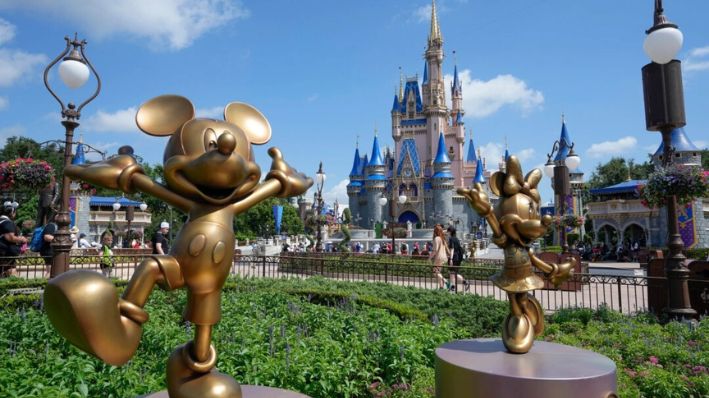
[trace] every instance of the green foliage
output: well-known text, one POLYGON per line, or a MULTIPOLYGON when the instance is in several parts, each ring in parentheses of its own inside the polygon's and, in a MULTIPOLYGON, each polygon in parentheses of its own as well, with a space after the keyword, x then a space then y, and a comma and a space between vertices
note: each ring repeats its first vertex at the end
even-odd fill
POLYGON ((692 248, 694 249, 690 249, 686 250, 686 257, 693 259, 705 260, 709 258, 709 248, 692 248))
POLYGON ((304 230, 303 223, 300 218, 297 209, 288 203, 287 199, 277 198, 270 198, 250 208, 245 212, 236 216, 234 222, 235 231, 243 239, 252 239, 258 236, 267 236, 272 235, 275 231, 275 221, 272 209, 274 205, 283 205, 283 211, 281 225, 281 232, 290 235, 302 234, 304 230))
POLYGON ((615 362, 618 369, 618 381, 620 397, 705 397, 709 392, 709 319, 705 318, 694 328, 674 321, 663 326, 652 315, 640 314, 634 317, 627 317, 603 307, 596 311, 585 309, 562 310, 553 315, 544 333, 544 340, 585 348, 607 356, 615 362))
POLYGON ((627 180, 628 178, 633 179, 646 179, 654 169, 653 164, 647 161, 637 165, 634 160, 625 161, 626 159, 615 157, 603 164, 599 163, 593 172, 586 186, 589 190, 592 189, 605 187, 617 184, 627 180))
POLYGON ((352 219, 352 217, 351 212, 349 208, 345 208, 343 211, 343 216, 342 214, 343 220, 343 224, 349 225, 351 223, 352 219))
POLYGON ((341 231, 343 235, 343 239, 338 243, 338 251, 342 252, 346 252, 350 251, 350 249, 349 244, 351 240, 351 236, 350 231, 347 225, 349 225, 347 223, 343 223, 342 225, 341 223, 341 231))

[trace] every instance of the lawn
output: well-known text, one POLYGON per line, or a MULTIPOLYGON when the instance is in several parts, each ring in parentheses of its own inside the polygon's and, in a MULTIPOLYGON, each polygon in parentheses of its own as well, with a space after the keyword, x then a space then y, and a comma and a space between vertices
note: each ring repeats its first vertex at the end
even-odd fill
MULTIPOLYGON (((218 368, 246 384, 260 384, 297 390, 314 397, 432 397, 434 386, 434 350, 441 343, 459 338, 496 337, 507 310, 507 304, 489 298, 381 284, 336 282, 312 277, 306 280, 233 279, 227 282, 223 300, 222 320, 215 330, 215 345, 219 354, 218 368)), ((164 388, 165 361, 172 349, 192 337, 192 327, 179 318, 185 301, 185 292, 166 293, 156 290, 146 307, 150 315, 141 344, 135 357, 124 367, 109 366, 73 348, 54 332, 40 308, 38 296, 6 296, 0 300, 0 378, 0 397, 133 397, 164 388)), ((551 317, 543 339, 589 349, 608 356, 617 363, 621 397, 701 397, 709 394, 709 319, 693 326, 677 323, 661 325, 649 316, 626 317, 610 311, 573 310, 560 312, 551 317)), ((37 282, 0 280, 0 297, 9 288, 24 287, 37 282)))

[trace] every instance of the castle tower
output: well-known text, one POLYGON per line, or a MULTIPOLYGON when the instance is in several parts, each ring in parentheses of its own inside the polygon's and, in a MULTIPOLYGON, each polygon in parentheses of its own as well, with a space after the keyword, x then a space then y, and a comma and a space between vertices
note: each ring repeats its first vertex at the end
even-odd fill
POLYGON ((357 146, 355 151, 353 163, 351 171, 349 175, 350 181, 347 187, 347 193, 349 201, 349 207, 353 216, 359 213, 359 209, 358 196, 362 188, 364 178, 362 174, 362 168, 360 164, 362 160, 360 157, 358 146, 357 146))
MULTIPOLYGON (((671 146, 674 151, 675 156, 672 160, 672 163, 696 166, 701 165, 701 149, 695 146, 685 133, 684 128, 676 128, 671 133, 671 146)), ((662 142, 652 157, 652 161, 657 165, 662 165, 664 146, 662 142)))
MULTIPOLYGON (((379 199, 382 197, 387 184, 385 171, 386 167, 381 153, 378 138, 375 134, 372 149, 372 155, 366 167, 367 176, 365 182, 367 208, 366 213, 370 219, 374 219, 374 223, 382 220, 382 207, 379 203, 379 199)), ((368 225, 368 219, 366 223, 370 228, 373 225, 368 225)))
POLYGON ((434 169, 434 173, 431 178, 431 185, 433 196, 434 223, 446 224, 449 216, 453 217, 453 190, 454 186, 453 182, 454 178, 451 172, 451 162, 447 154, 443 132, 439 133, 438 148, 433 165, 434 169))

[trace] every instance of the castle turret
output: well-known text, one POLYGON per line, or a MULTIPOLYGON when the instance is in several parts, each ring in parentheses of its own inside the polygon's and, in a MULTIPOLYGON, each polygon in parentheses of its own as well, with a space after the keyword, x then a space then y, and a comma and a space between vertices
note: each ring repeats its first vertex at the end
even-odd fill
MULTIPOLYGON (((684 128, 675 128, 671 133, 671 146, 675 156, 671 163, 696 166, 701 165, 701 151, 688 137, 685 133, 684 128)), ((657 165, 662 165, 664 146, 662 142, 652 157, 652 161, 657 165)))
POLYGON ((431 186, 433 197, 434 222, 442 224, 448 221, 448 217, 453 217, 453 208, 452 203, 454 183, 453 175, 451 172, 451 162, 447 154, 444 136, 442 132, 439 134, 438 147, 436 157, 433 163, 434 173, 431 177, 431 186))
POLYGON ((392 122, 392 136, 394 139, 395 143, 398 142, 401 137, 401 104, 399 100, 399 96, 395 93, 394 100, 391 112, 392 122))
POLYGON ((378 137, 375 135, 372 148, 372 155, 366 167, 367 174, 365 183, 367 206, 367 215, 376 222, 382 221, 382 210, 383 206, 379 203, 379 199, 382 198, 386 185, 386 168, 384 160, 382 156, 379 144, 378 137))
POLYGON ((361 160, 358 147, 356 147, 352 168, 349 176, 350 180, 349 184, 347 186, 347 195, 348 195, 350 211, 354 214, 359 213, 358 197, 363 185, 363 181, 362 168, 360 164, 361 160))
POLYGON ((473 183, 477 183, 484 184, 485 180, 483 172, 483 164, 481 159, 478 159, 476 163, 476 173, 474 178, 473 179, 473 183))

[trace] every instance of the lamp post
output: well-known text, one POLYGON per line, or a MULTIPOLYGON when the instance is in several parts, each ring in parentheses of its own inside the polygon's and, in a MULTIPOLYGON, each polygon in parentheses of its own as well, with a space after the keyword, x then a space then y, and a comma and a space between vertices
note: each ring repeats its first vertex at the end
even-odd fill
MULTIPOLYGON (((395 199, 396 191, 392 186, 391 193, 391 203, 389 207, 389 213, 390 219, 389 228, 391 236, 392 242, 392 254, 396 254, 396 248, 394 228, 394 207, 395 199)), ((401 193, 396 199, 400 205, 404 204, 407 200, 407 196, 401 193)), ((386 197, 379 198, 379 204, 384 207, 389 201, 386 197)))
MULTIPOLYGON (((671 165, 673 152, 671 137, 672 130, 686 125, 681 70, 681 62, 674 58, 682 46, 683 36, 676 24, 670 23, 663 13, 662 0, 656 0, 654 10, 654 25, 646 31, 647 35, 643 47, 651 62, 642 68, 642 72, 646 125, 647 131, 661 131, 663 146, 662 164, 664 168, 671 165)), ((685 257, 682 252, 685 246, 678 232, 676 199, 672 192, 667 192, 668 254, 665 261, 665 268, 668 281, 669 307, 669 315, 678 319, 695 316, 697 312, 691 308, 688 287, 689 271, 685 264, 685 257)))
POLYGON ((326 179, 326 175, 323 170, 322 166, 322 162, 320 162, 318 171, 316 173, 316 217, 317 227, 316 248, 315 246, 317 252, 322 252, 322 233, 321 231, 322 227, 321 212, 322 214, 323 205, 322 190, 326 179))
MULTIPOLYGON (((556 198, 556 203, 558 211, 560 215, 560 221, 563 220, 567 210, 566 205, 566 201, 570 192, 569 169, 576 169, 580 164, 581 159, 574 151, 574 143, 562 142, 558 140, 554 142, 551 153, 547 154, 548 159, 544 168, 546 175, 552 179, 553 188, 556 198), (564 148, 569 148, 566 155, 563 159, 555 160, 551 159, 559 154, 564 148)), ((566 226, 560 222, 560 242, 563 253, 568 253, 569 249, 566 237, 566 226)))
MULTIPOLYGON (((79 125, 78 121, 81 114, 81 110, 99 94, 101 86, 100 78, 93 66, 85 55, 84 50, 86 44, 85 40, 78 41, 76 34, 73 40, 65 36, 66 48, 44 69, 44 82, 47 89, 60 105, 63 125, 65 129, 64 156, 64 167, 70 165, 72 158, 72 148, 74 131, 79 125), (96 91, 78 106, 70 102, 65 104, 51 88, 48 77, 50 69, 60 62, 58 69, 59 75, 64 84, 71 89, 79 88, 86 83, 91 73, 95 76, 97 83, 96 91)), ((62 180, 61 201, 60 209, 55 219, 58 229, 52 242, 53 254, 50 277, 54 277, 68 270, 70 249, 72 244, 69 229, 70 219, 69 210, 70 178, 64 173, 62 180)))

